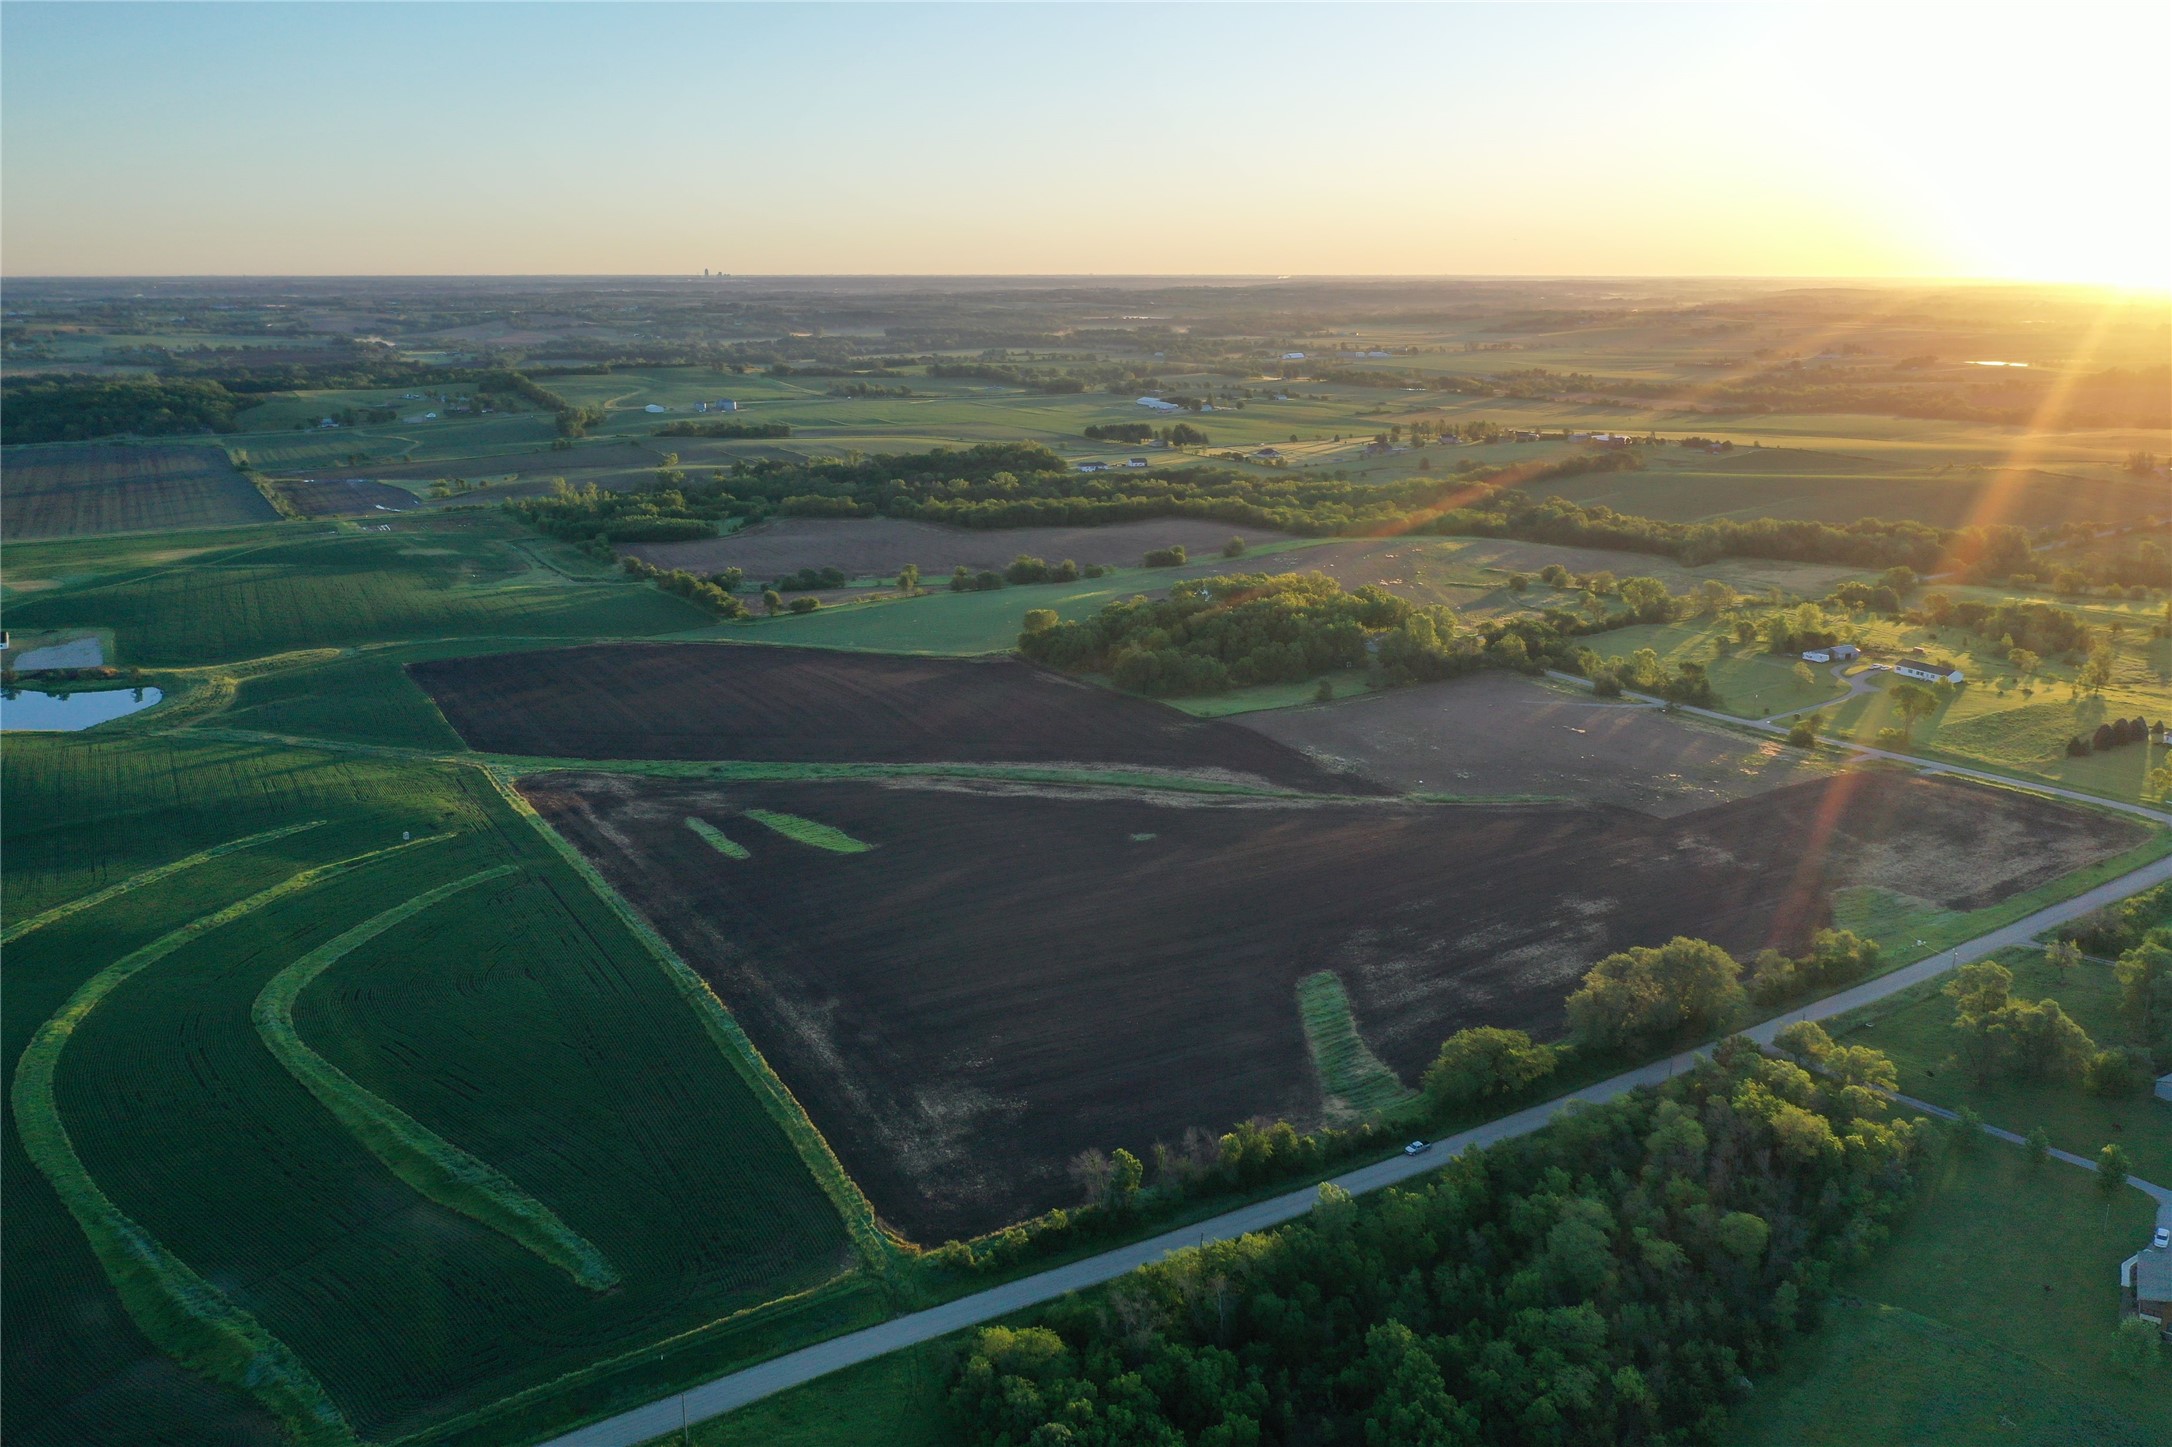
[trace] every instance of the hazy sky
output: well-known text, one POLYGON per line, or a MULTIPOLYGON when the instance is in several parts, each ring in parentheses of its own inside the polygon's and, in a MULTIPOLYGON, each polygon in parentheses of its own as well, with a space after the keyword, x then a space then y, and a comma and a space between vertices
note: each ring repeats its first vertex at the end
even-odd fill
POLYGON ((1968 275, 2172 285, 2172 7, 1600 6, 401 4, 11 4, 0 7, 0 270, 33 274, 845 272, 1968 275))

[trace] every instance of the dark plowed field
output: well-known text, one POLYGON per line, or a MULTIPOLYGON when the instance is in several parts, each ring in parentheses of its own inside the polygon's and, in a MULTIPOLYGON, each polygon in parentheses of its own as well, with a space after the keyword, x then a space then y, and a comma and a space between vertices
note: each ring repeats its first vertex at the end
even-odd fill
POLYGON ((298 510, 309 516, 331 516, 408 511, 421 505, 415 494, 383 482, 354 478, 297 479, 280 482, 279 487, 298 510))
POLYGON ((1293 999, 1296 980, 1323 967, 1340 972, 1369 1043, 1409 1082, 1453 1029, 1485 1022, 1556 1033, 1564 995, 1593 960, 1616 949, 1693 933, 1741 952, 1796 944, 1826 920, 1834 887, 1870 882, 1960 908, 1987 904, 2137 842, 2139 829, 2015 793, 1857 773, 1665 820, 1599 807, 1460 808, 1379 802, 1229 800, 1142 792, 846 783, 726 785, 558 773, 525 780, 523 791, 720 991, 890 1222, 923 1242, 983 1231, 1069 1198, 1064 1162, 1086 1147, 1136 1150, 1263 1113, 1310 1123, 1322 1109, 1293 999), (856 855, 817 850, 743 816, 748 808, 782 811, 837 828, 874 847, 856 855), (699 817, 751 853, 735 861, 685 825, 699 817))
POLYGON ((409 669, 469 745, 483 751, 568 758, 701 759, 804 762, 1090 764, 1225 772, 1301 789, 1375 792, 1374 787, 1334 773, 1287 746, 1230 724, 1200 722, 1160 705, 1086 685, 1014 660, 960 660, 748 645, 622 644, 417 663, 409 669))

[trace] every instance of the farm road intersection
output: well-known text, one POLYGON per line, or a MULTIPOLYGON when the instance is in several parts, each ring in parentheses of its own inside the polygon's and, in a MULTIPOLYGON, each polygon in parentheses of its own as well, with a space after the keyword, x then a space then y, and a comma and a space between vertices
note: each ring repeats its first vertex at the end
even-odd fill
MULTIPOLYGON (((839 1370, 1113 1280, 1180 1249, 1271 1228, 1305 1215, 1317 1201, 1319 1182, 1172 1231, 810 1346, 550 1439, 539 1447, 634 1447, 839 1370)), ((1770 1046, 1780 1030, 1797 1021, 1829 1019, 2035 937, 2134 893, 2172 880, 2172 855, 1962 944, 1771 1019, 1743 1032, 1760 1045, 1770 1046)), ((1329 1179, 1352 1196, 1372 1192, 1432 1172, 1466 1150, 1534 1133, 1573 1103, 1601 1103, 1684 1072, 1710 1051, 1704 1046, 1620 1074, 1564 1098, 1542 1103, 1443 1139, 1421 1156, 1397 1156, 1329 1179)), ((2134 1183, 2158 1200, 2161 1220, 2172 1213, 2165 1187, 2134 1183)), ((2172 815, 2128 805, 2156 821, 2172 823, 2172 815)), ((1943 1114, 1917 1101, 1902 1103, 1943 1114)), ((2061 1160, 2090 1164, 2061 1153, 2061 1160)))

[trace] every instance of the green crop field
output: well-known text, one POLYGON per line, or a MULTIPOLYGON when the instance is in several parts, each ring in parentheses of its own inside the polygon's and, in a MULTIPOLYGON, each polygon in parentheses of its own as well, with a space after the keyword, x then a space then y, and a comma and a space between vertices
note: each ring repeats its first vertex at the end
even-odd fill
POLYGON ((1726 1441, 1733 1447, 1942 1447, 2008 1440, 2040 1447, 2142 1447, 2172 1435, 2172 1362, 2136 1378, 2119 1369, 2111 1353, 2118 1312, 2118 1263, 2146 1240, 2154 1211, 2148 1197, 2128 1189, 2106 1206, 2086 1172, 2051 1162, 2031 1172, 2020 1150, 1987 1140, 1940 1163, 1925 1200, 1870 1262, 1839 1281, 1843 1297, 1790 1363, 1738 1407, 1726 1441))
POLYGON ((120 662, 150 666, 190 666, 250 658, 300 648, 470 636, 570 637, 648 635, 697 627, 709 616, 678 599, 630 581, 580 583, 536 564, 507 543, 504 523, 486 516, 455 516, 404 526, 399 532, 276 533, 264 542, 194 557, 184 566, 157 564, 35 593, 6 608, 7 625, 26 629, 95 625, 114 629, 120 662))
POLYGON ((217 448, 191 445, 75 443, 8 448, 0 461, 7 483, 0 495, 0 523, 11 540, 70 537, 120 532, 173 531, 273 520, 275 509, 217 448))
POLYGON ((10 1058, 86 979, 123 958, 140 961, 86 996, 50 1048, 42 1097, 18 1074, 6 1144, 7 1413, 12 1441, 194 1440, 310 1396, 274 1396, 279 1380, 311 1384, 339 1418, 304 1435, 507 1440, 576 1402, 605 1403, 693 1351, 732 1360, 782 1332, 831 1329, 866 1315, 846 1228, 797 1154, 654 958, 472 767, 373 761, 245 744, 116 739, 14 741, 5 756, 10 922, 115 885, 126 886, 9 941, 7 1035, 10 1058), (536 1254, 450 1185, 425 1187, 400 1152, 427 1148, 477 1181, 508 1180, 601 1255, 621 1281, 605 1292, 536 1254), (118 1300, 62 1187, 141 1231, 171 1266, 131 1274, 118 1300), (273 1343, 288 1375, 223 1366, 204 1302, 273 1343), (291 1038, 317 1083, 305 1085, 252 1025, 252 1006, 275 982, 291 1038), (57 1117, 73 1151, 27 1159, 17 1130, 57 1117), (287 831, 147 879, 138 875, 270 829, 287 831), (255 898, 242 914, 164 939, 224 905, 255 898), (298 889, 296 872, 355 861, 298 889), (650 1347, 693 1331, 662 1364, 650 1347), (327 1109, 326 1081, 355 1103, 327 1109), (180 1373, 153 1344, 209 1377, 180 1373), (159 1302, 199 1302, 179 1318, 159 1302))

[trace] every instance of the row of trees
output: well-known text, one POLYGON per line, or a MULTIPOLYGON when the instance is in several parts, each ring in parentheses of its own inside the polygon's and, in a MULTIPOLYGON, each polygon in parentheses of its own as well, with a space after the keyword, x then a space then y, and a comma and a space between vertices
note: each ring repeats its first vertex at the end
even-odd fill
POLYGON ((1728 1041, 1710 1062, 1661 1090, 1569 1114, 1544 1133, 1464 1155, 1420 1185, 1361 1203, 1328 1186, 1308 1218, 1276 1232, 1183 1252, 1126 1279, 1100 1299, 1066 1299, 1033 1325, 980 1332, 956 1377, 952 1401, 969 1441, 991 1447, 1061 1444, 1432 1444, 1709 1441, 1753 1374, 1771 1369, 1790 1337, 1809 1326, 1839 1271, 1864 1257, 1908 1199, 1923 1145, 1916 1125, 1887 1121, 1874 1093, 1728 1041))

